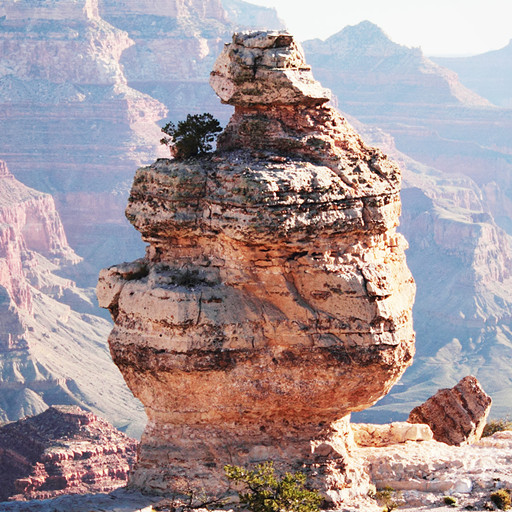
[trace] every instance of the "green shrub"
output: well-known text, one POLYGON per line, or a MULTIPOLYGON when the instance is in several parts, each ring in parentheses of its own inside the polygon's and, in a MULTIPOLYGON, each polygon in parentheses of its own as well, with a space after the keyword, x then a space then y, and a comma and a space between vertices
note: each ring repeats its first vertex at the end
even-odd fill
POLYGON ((220 124, 210 113, 205 113, 187 116, 186 120, 178 122, 177 126, 171 122, 168 123, 160 130, 168 136, 161 139, 160 142, 170 148, 171 154, 177 159, 184 159, 194 156, 206 154, 212 150, 212 144, 215 138, 215 134, 222 131, 220 124))
POLYGON ((305 488, 306 476, 301 473, 292 474, 287 472, 282 478, 276 477, 273 462, 266 462, 256 466, 255 470, 250 470, 237 466, 228 465, 224 467, 227 478, 237 484, 241 484, 243 488, 238 494, 241 508, 245 508, 253 512, 317 512, 323 499, 317 490, 309 490, 305 488))
POLYGON ((501 510, 507 510, 511 507, 512 502, 509 490, 502 489, 492 493, 490 497, 491 501, 501 510))
POLYGON ((395 509, 402 504, 401 501, 401 492, 395 490, 389 486, 385 486, 385 487, 377 491, 375 497, 378 503, 384 507, 385 512, 390 512, 395 509))
POLYGON ((444 504, 448 505, 449 506, 456 507, 458 504, 457 499, 451 496, 444 496, 443 498, 444 504))
POLYGON ((512 430, 512 422, 507 419, 499 419, 497 420, 492 420, 487 423, 484 428, 482 435, 482 437, 487 437, 492 435, 497 432, 509 430, 512 430))

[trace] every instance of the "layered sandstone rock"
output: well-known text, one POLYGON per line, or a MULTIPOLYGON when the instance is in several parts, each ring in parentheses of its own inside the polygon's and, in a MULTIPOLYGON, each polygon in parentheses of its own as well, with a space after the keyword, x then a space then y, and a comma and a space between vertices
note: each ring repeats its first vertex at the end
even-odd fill
POLYGON ((415 287, 404 258, 405 240, 395 232, 400 211, 400 170, 379 151, 368 147, 336 111, 325 104, 329 96, 313 79, 297 43, 286 32, 236 34, 216 63, 211 82, 221 97, 235 104, 235 113, 218 143, 218 155, 181 161, 161 160, 136 172, 126 215, 150 245, 144 259, 103 270, 97 289, 100 305, 109 308, 116 323, 109 340, 113 357, 135 395, 144 403, 149 419, 131 485, 152 492, 178 491, 202 487, 210 494, 227 490, 222 467, 227 463, 247 465, 270 458, 280 470, 302 469, 335 504, 361 489, 362 478, 348 461, 352 435, 348 425, 348 413, 370 406, 390 389, 412 360, 414 341, 411 313, 415 287))
POLYGON ((134 462, 137 442, 118 431, 105 421, 75 406, 54 406, 39 415, 0 427, 0 501, 31 499, 43 499, 65 494, 109 491, 125 484, 131 467, 134 462))
POLYGON ((430 426, 437 441, 452 445, 470 444, 480 439, 491 407, 492 401, 482 388, 476 378, 472 376, 467 376, 451 389, 440 389, 437 394, 428 399, 425 403, 413 409, 409 416, 408 423, 423 423, 430 426))
POLYGON ((398 509, 413 512, 432 510, 447 512, 451 507, 442 508, 444 503, 444 496, 451 495, 456 499, 459 509, 485 511, 493 508, 488 496, 498 489, 509 489, 512 485, 510 469, 512 462, 512 432, 499 432, 490 437, 484 438, 471 445, 451 446, 433 440, 419 443, 411 442, 379 448, 361 448, 358 453, 366 462, 371 479, 378 489, 388 486, 395 490, 394 498, 402 504, 398 509))
POLYGON ((405 443, 409 441, 429 441, 433 439, 433 434, 429 426, 425 424, 415 424, 404 422, 394 422, 389 424, 373 424, 351 423, 351 428, 354 434, 354 441, 360 447, 379 447, 405 443))

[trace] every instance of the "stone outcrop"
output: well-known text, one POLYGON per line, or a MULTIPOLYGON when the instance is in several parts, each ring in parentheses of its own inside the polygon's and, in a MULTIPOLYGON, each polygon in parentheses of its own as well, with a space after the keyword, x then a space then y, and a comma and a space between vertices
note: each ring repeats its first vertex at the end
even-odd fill
POLYGON ((327 96, 312 78, 297 44, 288 33, 236 34, 213 70, 212 83, 219 93, 235 84, 241 91, 224 99, 234 101, 235 113, 218 142, 218 154, 184 161, 161 160, 137 171, 126 212, 129 219, 149 245, 145 258, 101 271, 97 291, 100 305, 109 308, 116 323, 109 339, 112 356, 135 395, 145 404, 148 420, 131 486, 153 492, 183 492, 184 488, 203 488, 214 495, 227 490, 222 467, 226 463, 247 465, 272 458, 279 470, 305 469, 312 482, 335 504, 361 490, 362 476, 350 466, 348 452, 354 447, 348 421, 349 413, 370 406, 390 389, 413 359, 414 343, 411 315, 415 286, 404 259, 405 240, 395 232, 400 211, 400 169, 379 151, 366 146, 338 112, 325 104, 327 96), (272 96, 280 86, 287 102, 267 103, 264 84, 272 96), (239 69, 261 94, 253 95, 236 77, 239 69))
POLYGON ((389 445, 404 443, 408 441, 429 441, 433 439, 433 434, 429 426, 425 424, 413 424, 405 422, 394 422, 389 424, 373 424, 351 423, 351 428, 354 435, 354 441, 360 447, 374 447, 391 446, 389 445))
MULTIPOLYGON (((444 497, 451 496, 457 500, 459 510, 493 510, 488 497, 498 489, 510 489, 512 485, 510 469, 512 462, 512 432, 499 432, 490 437, 484 438, 472 445, 452 446, 434 441, 415 442, 411 441, 387 446, 359 448, 355 462, 363 472, 368 472, 375 487, 380 490, 388 486, 394 488, 391 498, 400 503, 399 510, 407 512, 429 511, 448 512, 453 508, 445 504, 444 497)), ((121 488, 107 494, 69 495, 43 501, 7 502, 1 504, 2 512, 131 512, 135 510, 142 512, 167 511, 172 510, 173 501, 121 488)), ((381 512, 383 507, 371 500, 358 509, 355 503, 349 503, 344 510, 367 512, 375 510, 381 512)))
POLYGON ((105 341, 111 327, 108 321, 93 314, 95 307, 89 290, 78 287, 74 281, 61 275, 65 272, 72 273, 81 260, 69 246, 52 197, 23 185, 9 171, 6 164, 0 161, 0 421, 14 421, 23 417, 40 413, 52 404, 71 403, 91 409, 136 434, 141 433, 142 413, 112 362, 105 341), (98 388, 98 374, 104 383, 104 388, 98 388))
POLYGON ((490 437, 483 438, 472 445, 450 446, 436 441, 410 442, 379 448, 360 448, 359 454, 365 462, 372 481, 379 490, 389 485, 394 491, 394 498, 401 503, 400 510, 415 512, 422 510, 439 510, 448 511, 450 507, 442 508, 444 504, 444 496, 454 496, 460 509, 484 511, 493 509, 489 501, 490 494, 499 489, 510 489, 512 485, 510 466, 512 462, 512 431, 497 433, 490 437))
POLYGON ((453 388, 439 390, 437 394, 428 399, 425 403, 413 409, 409 416, 408 423, 423 423, 430 426, 437 441, 452 445, 470 444, 480 439, 493 401, 484 391, 475 377, 469 376, 463 379, 453 388))
POLYGON ((137 442, 118 431, 105 421, 75 406, 54 406, 39 415, 0 427, 0 501, 49 498, 57 495, 109 491, 126 484, 127 477, 135 458, 137 442))

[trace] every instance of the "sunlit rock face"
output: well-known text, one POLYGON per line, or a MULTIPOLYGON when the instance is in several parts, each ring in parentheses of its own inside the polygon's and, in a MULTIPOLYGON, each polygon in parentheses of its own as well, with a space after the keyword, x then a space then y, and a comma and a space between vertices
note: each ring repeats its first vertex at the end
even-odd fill
POLYGON ((149 419, 131 486, 154 492, 183 491, 187 488, 203 488, 210 493, 222 493, 228 488, 222 471, 225 463, 247 465, 271 458, 280 470, 302 469, 335 505, 361 491, 363 478, 348 458, 352 443, 348 422, 350 412, 366 408, 387 393, 413 359, 414 339, 411 315, 415 286, 405 261, 406 241, 395 231, 400 211, 400 169, 378 150, 367 147, 339 113, 326 104, 329 94, 314 80, 298 45, 289 34, 276 32, 237 33, 214 65, 211 84, 222 99, 235 105, 235 114, 219 138, 217 155, 180 161, 162 159, 136 173, 127 210, 128 218, 149 245, 145 258, 103 270, 97 288, 100 305, 110 309, 116 323, 109 339, 113 357, 135 395, 144 403, 149 419))

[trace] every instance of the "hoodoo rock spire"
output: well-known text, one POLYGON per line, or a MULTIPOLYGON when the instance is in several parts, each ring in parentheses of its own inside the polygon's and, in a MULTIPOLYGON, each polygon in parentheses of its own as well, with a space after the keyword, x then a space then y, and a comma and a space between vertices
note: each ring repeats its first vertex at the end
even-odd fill
POLYGON ((387 393, 411 362, 415 346, 411 315, 415 286, 405 260, 406 241, 396 231, 400 209, 400 169, 378 150, 367 146, 337 111, 327 104, 329 93, 315 81, 298 44, 288 32, 236 33, 215 64, 211 82, 222 101, 235 105, 235 114, 219 138, 217 154, 180 161, 163 159, 137 171, 126 213, 149 246, 144 259, 103 270, 98 285, 99 304, 110 309, 115 325, 109 340, 113 357, 135 395, 145 404, 148 420, 131 486, 154 492, 178 492, 196 488, 218 496, 228 489, 223 470, 225 464, 249 465, 271 459, 279 471, 302 470, 336 507, 350 496, 362 492, 362 478, 350 464, 349 413, 367 408, 387 393))

